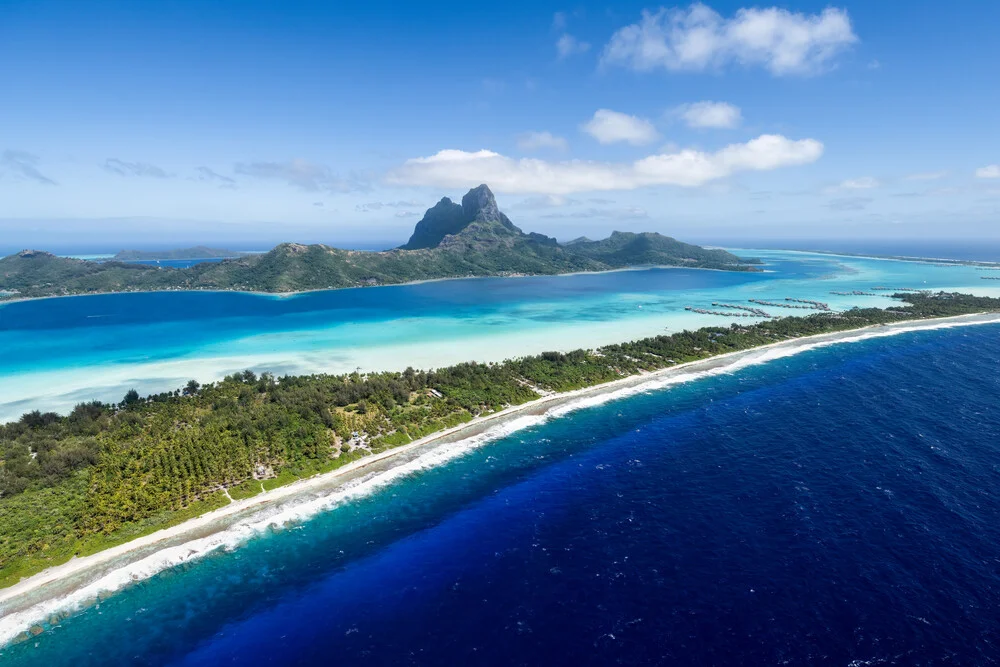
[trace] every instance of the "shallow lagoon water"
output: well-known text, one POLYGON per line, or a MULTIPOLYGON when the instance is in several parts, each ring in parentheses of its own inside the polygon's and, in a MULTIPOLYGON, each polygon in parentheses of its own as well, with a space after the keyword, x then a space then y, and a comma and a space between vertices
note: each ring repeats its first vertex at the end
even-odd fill
MULTIPOLYGON (((827 301, 833 308, 888 304, 886 297, 836 297, 831 291, 867 290, 878 285, 1000 293, 1000 289, 973 268, 829 256, 792 251, 736 251, 766 259, 766 273, 737 273, 680 269, 656 269, 548 277, 452 280, 400 286, 305 293, 288 297, 220 292, 174 292, 88 296, 0 304, 0 420, 16 419, 28 409, 67 411, 83 400, 118 401, 131 387, 145 393, 174 390, 193 378, 205 383, 246 368, 283 374, 437 367, 467 360, 491 361, 553 349, 570 350, 713 324, 728 325, 733 320, 685 312, 685 306, 710 307, 713 301, 745 303, 750 298, 781 301, 787 296, 827 301)), ((802 312, 771 308, 778 313, 802 312)))
POLYGON ((438 467, 423 468, 341 506, 146 580, 62 621, 25 643, 2 650, 3 664, 283 665, 288 664, 988 664, 1000 659, 1000 559, 1000 325, 920 332, 832 346, 579 411, 477 446, 438 467))

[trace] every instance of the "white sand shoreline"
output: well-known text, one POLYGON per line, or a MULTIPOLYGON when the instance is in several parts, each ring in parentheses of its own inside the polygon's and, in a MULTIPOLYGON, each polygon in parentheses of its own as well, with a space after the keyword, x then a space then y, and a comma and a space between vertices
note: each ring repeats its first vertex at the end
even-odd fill
POLYGON ((920 330, 995 323, 1000 323, 1000 312, 942 318, 913 320, 786 340, 746 350, 734 352, 674 366, 654 372, 635 375, 593 387, 552 395, 477 418, 464 424, 432 434, 411 443, 351 463, 331 472, 302 480, 231 504, 174 526, 82 558, 77 558, 38 573, 0 591, 0 647, 31 625, 42 621, 54 611, 53 605, 69 593, 91 584, 107 574, 109 567, 120 568, 160 551, 225 530, 250 513, 324 491, 332 491, 380 462, 403 457, 405 453, 478 435, 517 417, 547 414, 556 407, 585 398, 595 398, 677 377, 680 381, 696 373, 723 372, 773 358, 776 350, 786 356, 817 347, 920 330))

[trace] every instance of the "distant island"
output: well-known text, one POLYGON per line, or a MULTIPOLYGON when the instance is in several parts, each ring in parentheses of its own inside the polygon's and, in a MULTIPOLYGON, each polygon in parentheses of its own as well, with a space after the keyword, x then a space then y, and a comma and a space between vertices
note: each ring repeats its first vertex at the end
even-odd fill
POLYGON ((182 260, 199 260, 240 258, 244 253, 221 249, 211 248, 204 246, 197 246, 192 248, 152 251, 128 250, 121 250, 111 259, 115 261, 154 261, 163 260, 167 261, 182 260))
MULTIPOLYGON (((469 191, 458 205, 446 196, 424 214, 406 245, 388 251, 361 251, 340 249, 320 244, 283 243, 268 252, 182 268, 158 267, 124 261, 143 258, 138 251, 122 251, 112 261, 98 262, 59 257, 44 251, 28 250, 0 259, 0 294, 0 299, 24 298, 134 291, 188 290, 226 290, 276 293, 395 284, 441 278, 558 274, 576 272, 594 272, 642 266, 668 266, 753 272, 760 260, 743 259, 725 251, 684 243, 657 233, 614 232, 606 239, 595 241, 582 238, 564 245, 543 234, 522 232, 499 210, 494 195, 485 184, 469 191)), ((224 252, 193 247, 176 253, 224 252)))

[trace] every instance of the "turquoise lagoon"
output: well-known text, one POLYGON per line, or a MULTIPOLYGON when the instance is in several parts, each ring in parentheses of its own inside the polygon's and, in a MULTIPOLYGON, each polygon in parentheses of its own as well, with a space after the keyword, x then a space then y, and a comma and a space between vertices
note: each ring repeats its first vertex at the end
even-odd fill
MULTIPOLYGON (((766 260, 765 273, 738 273, 670 268, 540 277, 465 279, 386 287, 326 291, 284 296, 223 292, 173 292, 85 296, 0 304, 0 420, 16 419, 28 409, 67 411, 81 400, 117 401, 132 387, 145 394, 176 389, 192 378, 205 383, 246 368, 280 374, 364 371, 438 367, 462 361, 491 361, 549 350, 569 350, 709 325, 728 325, 734 320, 686 311, 687 306, 710 308, 713 301, 748 304, 748 299, 781 301, 786 297, 826 301, 833 309, 888 305, 892 300, 879 296, 838 296, 830 292, 870 291, 874 286, 959 290, 981 294, 1000 294, 1000 287, 975 268, 785 251, 734 251, 766 260)), ((809 312, 766 308, 777 315, 809 312)))

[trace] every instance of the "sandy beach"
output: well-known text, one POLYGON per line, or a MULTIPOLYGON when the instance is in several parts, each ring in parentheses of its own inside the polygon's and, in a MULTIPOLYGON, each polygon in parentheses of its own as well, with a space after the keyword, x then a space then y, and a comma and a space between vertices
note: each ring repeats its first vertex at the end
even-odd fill
MULTIPOLYGON (((87 603, 170 566, 234 544, 212 539, 219 534, 244 524, 267 525, 288 521, 276 515, 274 510, 295 503, 320 502, 344 488, 396 469, 447 444, 485 436, 490 440, 507 434, 502 427, 528 417, 555 417, 575 409, 701 377, 726 372, 819 347, 920 330, 995 323, 1000 323, 1000 314, 983 314, 902 322, 795 339, 679 365, 651 373, 644 373, 593 387, 549 396, 474 419, 467 423, 347 465, 332 472, 296 482, 229 505, 196 518, 127 543, 46 570, 0 591, 0 647, 32 625, 43 621, 58 611, 87 603)), ((241 539, 247 539, 256 533, 246 530, 241 539)))

